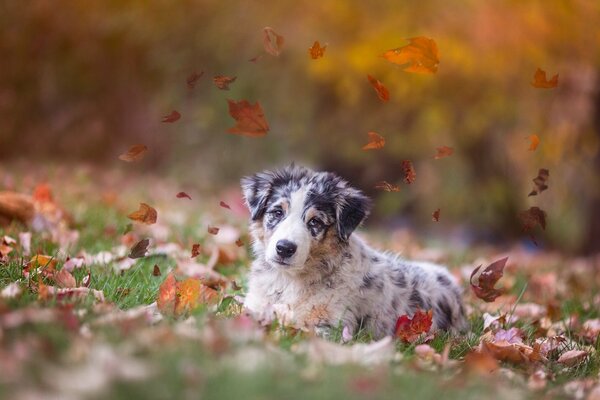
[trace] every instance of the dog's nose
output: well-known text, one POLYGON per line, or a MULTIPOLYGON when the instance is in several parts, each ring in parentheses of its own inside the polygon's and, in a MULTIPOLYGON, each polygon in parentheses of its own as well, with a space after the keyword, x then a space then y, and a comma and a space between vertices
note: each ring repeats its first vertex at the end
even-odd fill
POLYGON ((277 253, 280 257, 286 258, 291 256, 296 252, 297 246, 296 244, 288 240, 279 240, 276 245, 276 249, 277 253))

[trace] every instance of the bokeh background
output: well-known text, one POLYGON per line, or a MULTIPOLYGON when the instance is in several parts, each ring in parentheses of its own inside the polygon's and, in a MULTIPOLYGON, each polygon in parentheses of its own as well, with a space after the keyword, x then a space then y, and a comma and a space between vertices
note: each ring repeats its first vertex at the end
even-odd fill
POLYGON ((201 190, 217 192, 237 184, 240 177, 263 168, 297 162, 340 173, 375 198, 375 209, 368 227, 387 230, 401 225, 444 239, 466 242, 530 243, 516 218, 519 212, 535 205, 549 213, 547 231, 537 234, 542 247, 576 254, 600 250, 600 2, 581 0, 500 1, 382 0, 375 2, 321 0, 317 2, 171 0, 133 1, 0 1, 0 156, 4 172, 25 168, 51 169, 60 166, 92 165, 101 170, 121 169, 191 182, 201 190), (438 42, 441 62, 437 75, 409 74, 379 57, 384 51, 407 44, 406 37, 427 36, 438 42), (263 138, 246 138, 225 133, 235 123, 228 113, 226 99, 260 101, 272 130, 263 138), (417 181, 396 194, 375 191, 376 181, 401 182, 400 161, 412 159, 417 173, 417 181), (254 63, 248 60, 263 53, 262 28, 271 25, 287 41, 279 58, 265 54, 254 63), (530 83, 537 67, 560 76, 558 89, 534 89, 530 83), (129 166, 117 157, 136 142, 151 148, 141 163, 129 166), (527 197, 539 168, 550 169, 549 189, 536 197, 527 197), (375 131, 387 138, 387 147, 375 152, 363 152, 367 131, 375 131), (381 103, 366 78, 368 73, 382 81, 391 92, 391 102, 381 103), (219 90, 211 83, 213 75, 238 76, 228 92, 219 90), (315 40, 328 44, 325 57, 313 61, 306 52, 315 40), (436 146, 454 146, 454 156, 434 161, 436 146), (204 70, 204 75, 192 91, 186 85, 186 77, 204 70), (530 153, 527 137, 535 132, 542 140, 537 150, 530 153), (183 117, 173 125, 159 122, 174 109, 183 117), (432 223, 431 212, 440 207, 441 222, 432 223))

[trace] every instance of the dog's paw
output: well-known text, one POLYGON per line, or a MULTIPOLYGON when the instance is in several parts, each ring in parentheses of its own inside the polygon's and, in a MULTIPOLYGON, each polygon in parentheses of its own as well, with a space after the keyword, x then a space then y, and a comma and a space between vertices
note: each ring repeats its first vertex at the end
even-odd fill
POLYGON ((328 324, 322 323, 323 324, 318 324, 314 326, 314 331, 316 335, 324 339, 330 340, 333 336, 333 330, 332 326, 328 324))

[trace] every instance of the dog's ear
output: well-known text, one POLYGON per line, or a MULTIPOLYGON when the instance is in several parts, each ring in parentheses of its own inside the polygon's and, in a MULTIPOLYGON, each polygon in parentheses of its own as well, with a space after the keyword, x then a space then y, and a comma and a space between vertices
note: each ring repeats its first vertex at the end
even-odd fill
POLYGON ((339 237, 346 242, 354 230, 365 220, 369 213, 371 205, 371 200, 358 190, 349 187, 343 189, 337 200, 336 209, 337 228, 339 237))
POLYGON ((241 185, 245 202, 251 213, 251 218, 253 221, 261 218, 265 211, 267 203, 272 191, 273 178, 273 174, 266 172, 262 172, 251 176, 245 177, 241 179, 241 185))

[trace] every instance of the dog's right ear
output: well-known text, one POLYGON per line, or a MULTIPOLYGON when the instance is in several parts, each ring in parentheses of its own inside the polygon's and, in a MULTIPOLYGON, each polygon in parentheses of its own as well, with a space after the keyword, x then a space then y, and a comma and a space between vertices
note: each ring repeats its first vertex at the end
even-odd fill
POLYGON ((241 186, 246 204, 250 211, 252 220, 258 220, 263 216, 266 209, 267 203, 272 191, 273 175, 266 172, 262 172, 251 176, 245 177, 241 179, 241 186))

